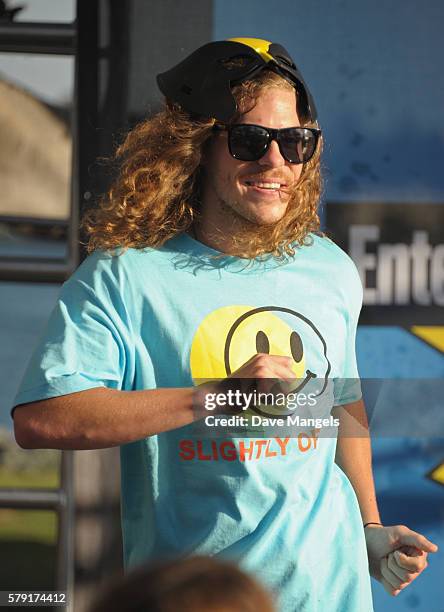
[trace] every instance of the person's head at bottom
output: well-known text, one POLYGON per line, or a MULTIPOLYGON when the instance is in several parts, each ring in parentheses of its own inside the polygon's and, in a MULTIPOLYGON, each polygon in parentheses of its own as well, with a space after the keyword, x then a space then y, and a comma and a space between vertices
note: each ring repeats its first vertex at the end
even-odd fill
POLYGON ((90 612, 175 612, 179 611, 184 612, 274 612, 275 608, 269 593, 250 576, 233 564, 212 557, 194 556, 186 559, 140 566, 107 588, 98 597, 90 612))

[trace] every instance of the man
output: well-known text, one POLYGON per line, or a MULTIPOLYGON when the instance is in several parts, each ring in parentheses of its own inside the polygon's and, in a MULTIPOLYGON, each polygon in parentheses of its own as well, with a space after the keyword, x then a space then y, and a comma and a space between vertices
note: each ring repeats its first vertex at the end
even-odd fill
POLYGON ((281 611, 372 611, 369 572, 395 595, 426 568, 428 554, 438 547, 403 525, 382 527, 375 498, 369 442, 355 356, 355 333, 362 302, 362 288, 356 268, 350 258, 319 230, 318 203, 321 190, 320 159, 322 140, 313 99, 297 67, 282 46, 256 39, 233 39, 207 44, 157 79, 168 101, 165 110, 133 129, 117 153, 121 171, 107 197, 84 218, 90 255, 66 283, 16 397, 14 417, 16 440, 25 448, 90 449, 121 445, 122 517, 126 568, 150 559, 205 553, 235 560, 274 591, 281 611), (321 425, 292 432, 279 428, 277 416, 318 417, 321 425), (277 380, 287 403, 268 406, 256 401, 256 392, 276 391, 277 380), (333 415, 342 417, 338 441, 321 419, 333 415), (219 414, 238 416, 239 430, 227 429, 219 414))

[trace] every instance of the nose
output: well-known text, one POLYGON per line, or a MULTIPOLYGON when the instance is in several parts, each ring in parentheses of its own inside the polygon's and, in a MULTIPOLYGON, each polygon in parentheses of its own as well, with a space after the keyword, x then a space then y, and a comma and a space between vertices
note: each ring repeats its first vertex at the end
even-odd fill
POLYGON ((258 161, 259 165, 270 167, 279 167, 285 165, 286 161, 283 157, 280 151, 278 143, 276 140, 272 140, 267 151, 258 161))

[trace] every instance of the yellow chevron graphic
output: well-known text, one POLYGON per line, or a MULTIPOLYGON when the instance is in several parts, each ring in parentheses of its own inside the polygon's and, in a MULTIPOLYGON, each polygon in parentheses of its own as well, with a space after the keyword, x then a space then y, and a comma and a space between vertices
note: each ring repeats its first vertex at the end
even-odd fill
POLYGON ((416 335, 426 341, 430 345, 444 353, 444 326, 412 326, 411 329, 412 333, 416 335))
POLYGON ((443 462, 432 470, 427 476, 432 480, 435 482, 444 486, 444 462, 443 462))
MULTIPOLYGON (((436 349, 444 353, 444 326, 411 326, 411 332, 419 337, 436 349)), ((444 487, 444 461, 438 465, 427 474, 428 478, 444 487)))

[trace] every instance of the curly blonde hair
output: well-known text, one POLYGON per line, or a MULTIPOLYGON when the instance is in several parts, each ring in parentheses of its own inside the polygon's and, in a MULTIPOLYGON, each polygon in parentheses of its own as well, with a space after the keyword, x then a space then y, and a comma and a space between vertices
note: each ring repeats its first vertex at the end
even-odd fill
MULTIPOLYGON (((205 145, 213 135, 214 119, 194 118, 167 99, 164 110, 145 120, 128 133, 123 143, 118 147, 114 157, 119 169, 117 177, 109 190, 98 202, 98 206, 87 211, 82 218, 81 227, 88 239, 85 245, 89 254, 99 248, 108 252, 119 248, 119 255, 129 248, 159 247, 174 236, 187 231, 198 217, 201 176, 201 164, 205 145)), ((304 166, 299 180, 290 193, 287 209, 281 220, 271 227, 252 224, 249 234, 235 237, 230 254, 250 259, 270 253, 278 257, 295 254, 292 246, 306 244, 309 232, 323 236, 317 210, 323 186, 320 166, 323 142, 321 135, 314 156, 304 166)), ((239 110, 233 122, 254 106, 255 101, 263 90, 275 88, 294 90, 293 86, 280 76, 269 70, 263 70, 256 78, 236 85, 232 90, 239 110)), ((313 122, 301 122, 306 127, 318 127, 313 122)), ((297 112, 302 118, 302 108, 297 112)))

